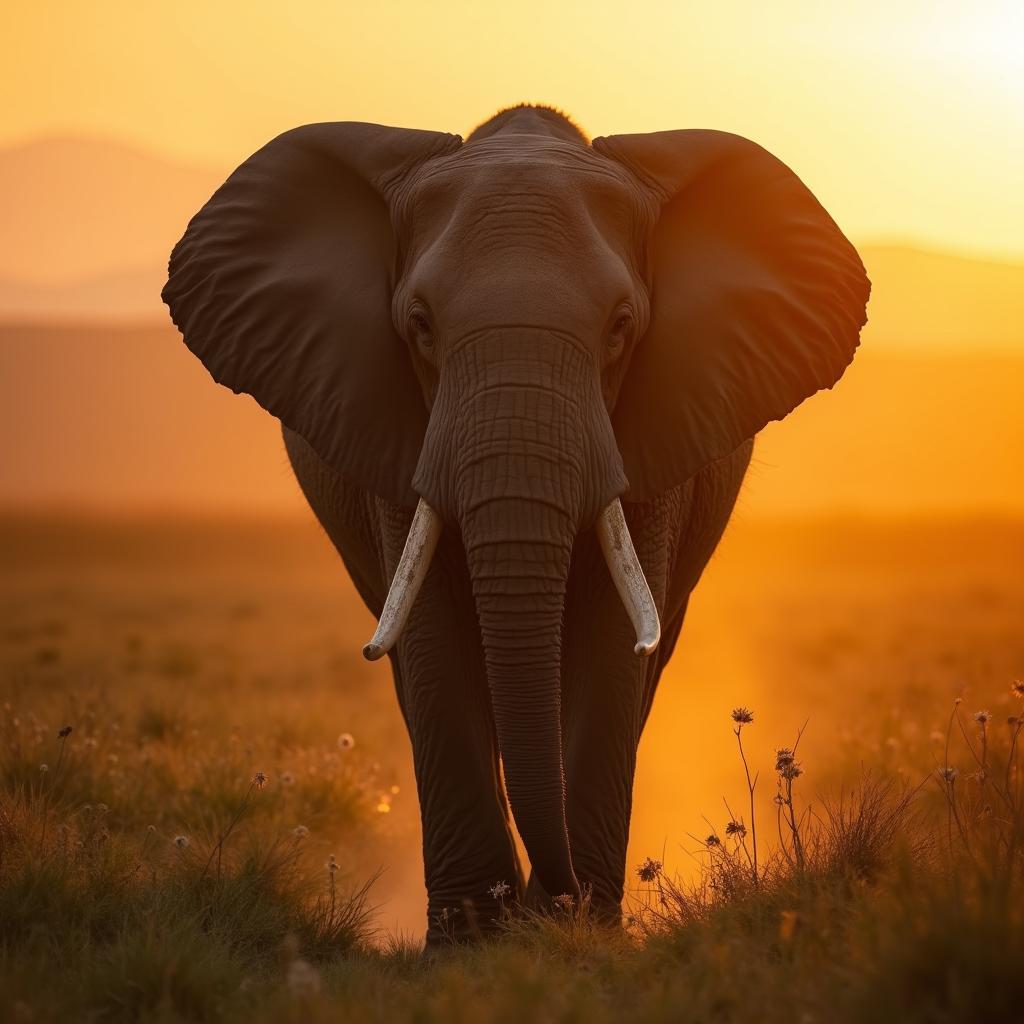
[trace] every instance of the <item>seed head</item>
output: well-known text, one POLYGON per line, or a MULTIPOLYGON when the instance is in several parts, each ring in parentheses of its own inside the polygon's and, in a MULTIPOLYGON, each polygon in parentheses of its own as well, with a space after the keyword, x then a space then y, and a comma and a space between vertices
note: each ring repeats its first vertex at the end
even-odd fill
POLYGON ((303 839, 309 835, 309 828, 303 825, 298 825, 293 830, 294 836, 299 839, 303 839))
POLYGON ((184 835, 177 835, 173 841, 175 846, 179 849, 183 850, 188 848, 190 844, 190 841, 188 837, 184 835))
POLYGON ((991 713, 987 710, 979 710, 973 716, 974 720, 980 725, 985 726, 991 719, 991 713))
POLYGON ((745 826, 741 821, 731 820, 726 825, 726 834, 730 836, 736 836, 741 839, 745 838, 747 831, 745 826))
POLYGON ((663 867, 662 862, 649 857, 635 870, 638 876, 642 882, 649 883, 655 881, 661 872, 663 867))
POLYGON ((40 773, 44 774, 48 772, 49 770, 48 764, 42 762, 39 766, 40 773))
POLYGON ((790 781, 799 777, 802 773, 802 768, 799 762, 793 760, 783 766, 779 771, 782 778, 790 781))
POLYGON ((503 880, 490 887, 488 891, 492 898, 497 900, 501 900, 508 896, 511 891, 510 885, 503 880))
POLYGON ((939 777, 949 784, 954 784, 960 772, 957 768, 951 766, 947 766, 938 770, 939 777))
POLYGON ((334 854, 331 854, 326 865, 328 871, 333 875, 339 870, 339 866, 334 854))
POLYGON ((713 833, 708 835, 705 842, 708 847, 716 847, 721 846, 721 839, 715 834, 713 833))
POLYGON ((317 970, 306 960, 302 958, 295 958, 289 963, 286 974, 286 984, 290 992, 295 996, 301 998, 317 995, 321 990, 321 978, 317 970))
POLYGON ((65 739, 72 733, 73 729, 71 725, 67 725, 59 730, 58 734, 58 738, 65 739))
POLYGON ((1024 699, 1024 679, 1015 679, 1011 684, 1011 692, 1016 698, 1024 699))
POLYGON ((776 761, 775 770, 781 773, 786 766, 795 762, 795 755, 792 749, 788 748, 778 748, 776 756, 776 761))
POLYGON ((572 894, 564 893, 554 897, 554 902, 557 908, 565 912, 569 912, 575 907, 575 898, 572 894))
POLYGON ((266 774, 262 771, 257 771, 254 776, 253 783, 257 789, 262 789, 265 787, 267 780, 266 774))
POLYGON ((345 732, 340 734, 337 741, 338 748, 343 751, 348 751, 354 748, 355 744, 355 740, 351 733, 345 732))
POLYGON ((753 714, 748 708, 740 706, 734 709, 731 714, 732 720, 738 724, 750 724, 753 720, 753 714))

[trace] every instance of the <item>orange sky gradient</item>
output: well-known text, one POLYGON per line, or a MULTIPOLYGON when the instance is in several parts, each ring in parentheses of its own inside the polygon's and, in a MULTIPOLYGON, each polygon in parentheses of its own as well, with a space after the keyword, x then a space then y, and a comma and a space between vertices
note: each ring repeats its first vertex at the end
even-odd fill
POLYGON ((53 134, 101 135, 138 143, 172 156, 228 169, 280 131, 310 121, 348 119, 466 132, 501 106, 523 100, 559 104, 593 134, 711 126, 753 137, 795 167, 852 238, 896 238, 990 256, 1024 257, 1024 7, 1015 0, 978 0, 972 3, 870 0, 855 5, 784 0, 772 4, 590 1, 585 3, 390 0, 385 3, 174 0, 141 4, 127 0, 44 0, 7 10, 0 59, 0 145, 53 134))

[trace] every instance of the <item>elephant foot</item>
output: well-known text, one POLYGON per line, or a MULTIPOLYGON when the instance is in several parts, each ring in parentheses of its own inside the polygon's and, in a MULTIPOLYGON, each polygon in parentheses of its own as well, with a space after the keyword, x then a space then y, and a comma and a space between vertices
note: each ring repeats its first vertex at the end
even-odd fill
POLYGON ((502 933, 503 925, 515 904, 514 897, 506 896, 474 900, 464 899, 457 904, 449 900, 436 907, 432 899, 428 915, 428 925, 424 955, 431 956, 438 952, 483 941, 502 933))

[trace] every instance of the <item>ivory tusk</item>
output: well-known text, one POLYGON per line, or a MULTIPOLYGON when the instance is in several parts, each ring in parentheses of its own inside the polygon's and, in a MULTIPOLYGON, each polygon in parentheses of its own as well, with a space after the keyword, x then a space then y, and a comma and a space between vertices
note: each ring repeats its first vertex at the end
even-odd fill
POLYGON ((634 548, 620 502, 616 497, 604 510, 598 518, 596 528, 600 544, 616 588, 634 627, 636 637, 635 654, 649 656, 658 646, 661 632, 658 612, 648 584, 634 548))
POLYGON ((374 635, 363 649, 364 658, 371 661, 378 660, 392 648, 400 636, 427 572, 442 530, 442 520, 422 497, 418 503, 404 548, 374 635))

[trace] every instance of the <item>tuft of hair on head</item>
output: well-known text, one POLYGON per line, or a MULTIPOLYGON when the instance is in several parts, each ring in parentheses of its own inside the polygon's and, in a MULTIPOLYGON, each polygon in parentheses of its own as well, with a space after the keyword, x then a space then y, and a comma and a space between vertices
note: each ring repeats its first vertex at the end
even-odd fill
POLYGON ((521 111, 532 111, 544 120, 559 128, 563 129, 565 134, 589 145, 590 139, 580 126, 564 111, 552 105, 522 102, 501 109, 488 119, 478 124, 466 138, 466 143, 484 138, 494 133, 505 123, 521 111))

